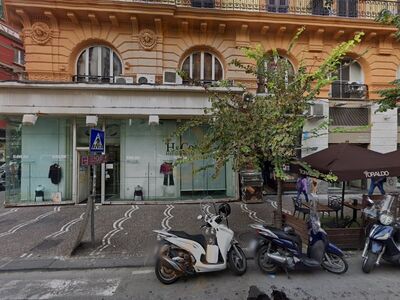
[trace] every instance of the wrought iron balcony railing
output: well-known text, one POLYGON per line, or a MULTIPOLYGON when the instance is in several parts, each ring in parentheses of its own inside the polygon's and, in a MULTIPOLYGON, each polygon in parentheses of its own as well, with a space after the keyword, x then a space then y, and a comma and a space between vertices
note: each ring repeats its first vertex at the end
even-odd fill
MULTIPOLYGON (((82 75, 72 75, 72 81, 76 83, 100 84, 133 85, 147 84, 152 85, 161 84, 161 82, 144 82, 140 80, 134 81, 134 78, 130 76, 104 76, 82 75)), ((205 85, 213 87, 221 86, 230 87, 234 86, 234 80, 225 80, 221 81, 211 80, 184 80, 179 83, 168 82, 164 82, 164 84, 173 85, 173 84, 177 85, 198 86, 203 86, 205 85)))
POLYGON ((356 82, 340 81, 334 81, 331 86, 331 98, 338 99, 368 99, 368 86, 365 84, 361 84, 356 82))
POLYGON ((390 11, 396 14, 400 12, 400 0, 119 0, 125 2, 130 2, 156 4, 166 4, 183 7, 211 8, 224 10, 247 11, 255 11, 273 13, 282 13, 300 15, 318 15, 322 16, 372 19, 376 18, 381 11, 385 9, 390 11))
POLYGON ((83 75, 75 75, 72 77, 72 81, 76 83, 82 83, 103 84, 134 84, 133 77, 123 76, 103 76, 83 75))

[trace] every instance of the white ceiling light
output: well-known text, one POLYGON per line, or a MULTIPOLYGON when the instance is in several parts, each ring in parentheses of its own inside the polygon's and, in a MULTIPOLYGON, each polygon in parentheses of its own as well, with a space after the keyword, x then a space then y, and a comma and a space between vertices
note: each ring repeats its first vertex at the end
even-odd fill
POLYGON ((25 126, 31 126, 35 125, 35 124, 37 120, 38 116, 34 114, 25 114, 23 115, 22 124, 25 126))
POLYGON ((94 127, 97 126, 98 121, 98 117, 97 116, 93 116, 90 115, 86 116, 86 126, 90 127, 94 127))
POLYGON ((157 115, 150 115, 149 118, 149 125, 159 125, 159 116, 157 115))

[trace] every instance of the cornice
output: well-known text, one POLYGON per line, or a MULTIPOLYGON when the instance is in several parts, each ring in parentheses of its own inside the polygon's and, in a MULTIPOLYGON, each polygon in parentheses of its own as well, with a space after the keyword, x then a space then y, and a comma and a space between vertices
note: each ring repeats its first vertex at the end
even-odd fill
POLYGON ((133 15, 148 14, 162 16, 173 16, 179 19, 219 21, 237 23, 245 22, 251 24, 283 24, 291 26, 297 26, 302 25, 312 27, 320 27, 336 29, 339 27, 343 29, 371 31, 390 33, 396 31, 396 28, 378 24, 374 20, 358 18, 349 18, 309 15, 282 14, 253 11, 244 11, 221 9, 216 8, 212 9, 204 9, 176 6, 167 4, 151 3, 139 3, 123 1, 88 0, 4 0, 7 11, 12 7, 14 9, 25 9, 30 12, 33 9, 52 10, 56 13, 61 10, 76 12, 82 11, 90 11, 96 13, 108 13, 133 15))

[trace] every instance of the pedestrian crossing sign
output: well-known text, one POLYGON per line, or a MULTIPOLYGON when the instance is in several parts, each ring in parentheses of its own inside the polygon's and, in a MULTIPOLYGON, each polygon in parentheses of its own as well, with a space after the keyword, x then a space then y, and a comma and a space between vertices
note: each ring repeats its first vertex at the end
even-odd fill
POLYGON ((105 136, 104 131, 95 129, 91 129, 90 134, 90 139, 89 150, 90 152, 99 153, 103 153, 105 148, 105 136))

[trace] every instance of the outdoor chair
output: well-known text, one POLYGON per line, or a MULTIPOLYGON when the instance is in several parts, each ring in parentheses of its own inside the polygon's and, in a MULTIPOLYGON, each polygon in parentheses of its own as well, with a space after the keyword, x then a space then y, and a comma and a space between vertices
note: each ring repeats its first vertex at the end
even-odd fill
POLYGON ((306 215, 309 215, 310 213, 310 209, 303 207, 302 208, 301 200, 299 203, 296 199, 296 197, 292 197, 293 204, 294 206, 294 210, 293 215, 294 217, 297 211, 298 213, 298 217, 300 217, 300 213, 303 213, 303 220, 305 220, 306 215))
MULTIPOLYGON (((338 214, 340 210, 341 212, 342 206, 341 197, 336 195, 332 195, 328 196, 328 207, 332 208, 335 211, 336 215, 336 222, 338 222, 338 214)), ((330 213, 327 214, 330 216, 330 213)))

